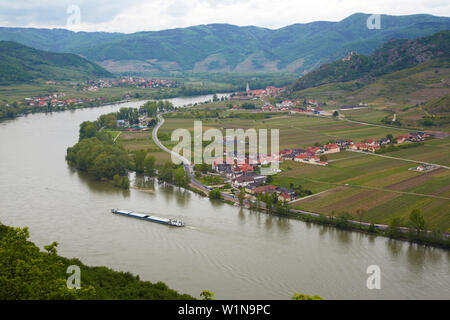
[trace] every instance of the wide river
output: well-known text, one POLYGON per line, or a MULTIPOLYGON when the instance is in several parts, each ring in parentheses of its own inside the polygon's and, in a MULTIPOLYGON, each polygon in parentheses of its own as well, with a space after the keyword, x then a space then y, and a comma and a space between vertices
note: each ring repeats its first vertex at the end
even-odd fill
MULTIPOLYGON (((104 265, 114 269, 139 274, 143 280, 166 282, 171 288, 198 297, 202 289, 213 291, 217 299, 290 299, 294 292, 319 295, 329 299, 450 299, 450 252, 353 232, 349 232, 241 209, 227 204, 214 202, 187 191, 155 185, 155 192, 122 191, 107 184, 94 181, 68 167, 65 160, 66 149, 77 142, 80 123, 86 120, 95 120, 99 115, 115 111, 122 107, 138 107, 143 102, 129 102, 123 104, 49 114, 36 114, 0 123, 0 221, 6 225, 30 228, 31 240, 41 247, 54 241, 59 241, 58 251, 63 256, 80 258, 86 265, 104 265), (174 228, 110 214, 111 208, 121 208, 183 219, 188 227, 174 228), (378 265, 381 270, 381 290, 367 290, 367 267, 371 265, 378 265)), ((208 100, 212 96, 170 99, 177 106, 208 100)))

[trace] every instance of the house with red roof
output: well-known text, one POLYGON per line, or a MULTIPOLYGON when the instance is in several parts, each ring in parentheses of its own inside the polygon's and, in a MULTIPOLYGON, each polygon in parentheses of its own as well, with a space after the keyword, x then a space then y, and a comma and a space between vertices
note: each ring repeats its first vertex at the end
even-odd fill
POLYGON ((272 193, 276 192, 277 188, 276 186, 272 185, 264 185, 266 186, 262 186, 254 188, 252 191, 253 194, 264 193, 272 194, 272 193))
POLYGON ((282 192, 278 197, 278 200, 283 201, 291 201, 295 199, 295 198, 292 197, 292 195, 286 192, 282 192))
POLYGON ((350 145, 349 149, 352 150, 356 150, 367 151, 369 146, 364 143, 355 143, 351 145, 350 145))
POLYGON ((405 142, 409 140, 409 134, 407 135, 399 135, 397 138, 397 143, 400 144, 405 142))
POLYGON ((336 153, 340 152, 340 148, 339 145, 330 143, 330 144, 325 145, 322 147, 326 150, 323 153, 327 154, 336 153))
POLYGON ((254 183, 254 178, 253 176, 241 175, 232 181, 232 185, 237 188, 242 188, 254 183))
POLYGON ((324 161, 321 161, 319 157, 306 154, 299 154, 301 155, 297 155, 294 160, 298 162, 306 163, 311 164, 324 165, 324 166, 328 165, 328 163, 324 161))

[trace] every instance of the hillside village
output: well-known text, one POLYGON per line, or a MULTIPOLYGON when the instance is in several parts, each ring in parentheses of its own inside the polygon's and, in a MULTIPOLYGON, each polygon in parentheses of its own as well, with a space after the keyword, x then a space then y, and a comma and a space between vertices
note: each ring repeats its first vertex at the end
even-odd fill
POLYGON ((37 108, 42 108, 49 107, 53 108, 74 106, 78 106, 87 103, 101 102, 106 99, 102 97, 94 98, 66 98, 66 94, 63 92, 58 92, 53 94, 42 96, 29 97, 24 99, 26 105, 30 107, 37 108))
POLYGON ((88 80, 82 83, 76 85, 74 87, 80 91, 96 91, 101 88, 124 87, 147 88, 174 88, 178 87, 177 81, 157 78, 130 77, 129 77, 125 77, 118 79, 100 79, 88 80))

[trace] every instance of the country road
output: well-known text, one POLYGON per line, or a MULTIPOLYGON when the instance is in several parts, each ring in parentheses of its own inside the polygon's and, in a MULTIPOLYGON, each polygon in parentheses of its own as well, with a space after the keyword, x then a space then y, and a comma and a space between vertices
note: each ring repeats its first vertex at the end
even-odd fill
MULTIPOLYGON (((152 137, 156 145, 168 153, 182 161, 185 170, 188 174, 190 178, 192 184, 204 191, 208 194, 211 189, 194 178, 192 166, 189 160, 179 154, 174 152, 163 145, 159 140, 157 135, 159 128, 163 125, 165 121, 161 114, 158 114, 157 117, 159 121, 152 131, 152 137)), ((223 197, 234 202, 237 200, 235 198, 225 193, 221 193, 223 197)))

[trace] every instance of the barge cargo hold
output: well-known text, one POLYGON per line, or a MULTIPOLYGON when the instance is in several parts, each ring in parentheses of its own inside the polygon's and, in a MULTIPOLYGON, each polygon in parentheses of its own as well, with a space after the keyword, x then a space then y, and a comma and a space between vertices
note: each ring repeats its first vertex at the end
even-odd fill
POLYGON ((152 222, 154 222, 171 226, 179 227, 183 227, 184 226, 184 222, 180 220, 174 219, 168 219, 149 215, 128 210, 124 210, 112 209, 111 212, 115 214, 131 217, 135 218, 152 222))

